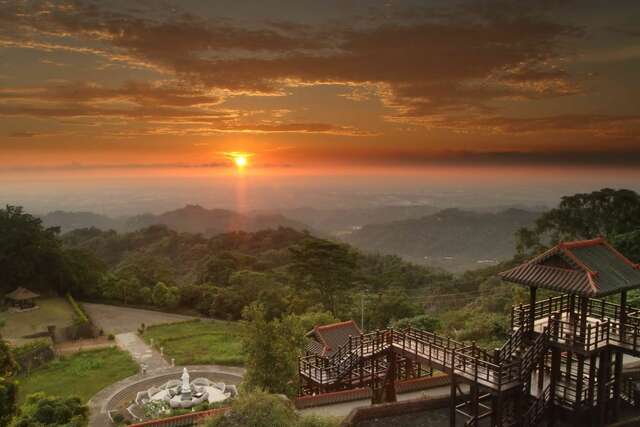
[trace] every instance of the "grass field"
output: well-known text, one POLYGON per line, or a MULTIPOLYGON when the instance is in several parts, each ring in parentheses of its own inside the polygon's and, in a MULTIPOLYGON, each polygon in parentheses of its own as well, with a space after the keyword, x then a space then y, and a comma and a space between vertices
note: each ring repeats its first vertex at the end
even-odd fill
POLYGON ((163 347, 167 360, 174 358, 177 365, 217 364, 226 365, 243 365, 245 359, 242 353, 241 337, 243 332, 240 323, 218 321, 207 321, 195 320, 191 321, 152 326, 148 328, 143 337, 148 344, 153 337, 155 348, 163 347))
POLYGON ((32 371, 29 376, 19 378, 19 402, 23 402, 27 395, 38 392, 43 392, 48 395, 61 396, 79 396, 84 403, 104 387, 138 372, 138 366, 131 358, 129 354, 117 348, 111 348, 80 352, 54 361, 45 366, 32 371))
POLYGON ((65 327, 72 324, 73 316, 73 311, 71 307, 64 298, 42 298, 37 300, 38 309, 19 313, 8 311, 0 313, 0 324, 5 323, 0 332, 4 338, 18 338, 47 330, 47 325, 54 325, 59 328, 65 327))

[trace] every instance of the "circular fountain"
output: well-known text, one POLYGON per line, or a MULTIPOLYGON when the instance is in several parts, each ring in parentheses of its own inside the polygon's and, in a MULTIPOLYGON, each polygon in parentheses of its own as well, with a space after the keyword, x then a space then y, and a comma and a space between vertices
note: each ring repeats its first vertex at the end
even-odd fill
POLYGON ((238 394, 235 385, 229 385, 219 382, 214 382, 206 378, 200 378, 190 381, 190 376, 187 368, 184 368, 180 380, 176 379, 170 380, 158 387, 151 387, 144 391, 137 393, 134 404, 142 409, 150 405, 155 406, 164 406, 167 410, 172 409, 182 409, 191 408, 202 403, 206 403, 210 404, 224 401, 238 394))

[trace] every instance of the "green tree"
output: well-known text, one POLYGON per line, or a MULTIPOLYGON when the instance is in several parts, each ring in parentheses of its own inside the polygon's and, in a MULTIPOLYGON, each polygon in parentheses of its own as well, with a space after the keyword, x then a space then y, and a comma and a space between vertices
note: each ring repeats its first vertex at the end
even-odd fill
POLYGON ((79 398, 75 397, 60 398, 56 397, 49 397, 42 393, 35 393, 27 397, 25 402, 20 408, 18 414, 11 423, 11 427, 39 427, 52 426, 83 427, 88 425, 89 412, 88 407, 82 404, 79 398))
POLYGON ((282 316, 287 310, 286 291, 284 285, 280 283, 273 274, 269 273, 246 270, 240 270, 231 274, 229 281, 229 288, 242 299, 243 305, 241 309, 255 301, 261 302, 265 310, 267 318, 271 319, 282 316))
POLYGON ((611 239, 611 243, 622 253, 632 261, 636 263, 640 263, 640 227, 639 229, 623 234, 616 235, 611 239))
POLYGON ((199 277, 199 283, 213 283, 221 285, 227 285, 232 274, 238 268, 240 263, 237 257, 233 254, 229 252, 223 252, 217 255, 209 257, 204 263, 200 270, 199 277))
POLYGON ((0 270, 0 285, 4 291, 9 291, 19 286, 25 286, 35 289, 54 289, 61 293, 66 292, 71 281, 66 267, 64 253, 57 238, 59 228, 47 228, 43 227, 41 220, 29 214, 23 212, 23 208, 9 205, 4 209, 0 209, 0 270))
POLYGON ((0 426, 4 426, 8 425, 16 411, 17 391, 17 387, 15 382, 0 376, 0 426))
POLYGON ((6 341, 3 340, 1 335, 0 338, 0 377, 10 377, 14 375, 17 369, 17 365, 15 361, 12 353, 6 341))
POLYGON ((297 392, 298 357, 302 352, 305 343, 304 330, 299 319, 293 315, 281 319, 267 320, 264 308, 258 304, 251 304, 245 311, 244 316, 246 320, 246 333, 243 339, 243 348, 247 358, 244 383, 249 390, 261 389, 274 393, 281 393, 293 397, 297 392))
POLYGON ((609 238, 635 231, 640 229, 640 195, 631 190, 617 190, 607 188, 591 193, 582 193, 563 197, 558 207, 547 212, 540 217, 532 229, 521 229, 517 234, 517 246, 519 253, 526 253, 530 251, 538 251, 542 248, 566 240, 588 239, 603 236, 609 238))
POLYGON ((175 272, 172 264, 167 257, 161 255, 144 252, 136 252, 126 257, 118 266, 115 270, 118 276, 125 277, 136 277, 141 286, 147 286, 151 287, 158 282, 172 282, 175 276, 175 272))
POLYGON ((372 329, 380 328, 380 329, 388 327, 391 322, 398 319, 413 317, 419 314, 423 311, 419 304, 412 300, 403 289, 397 288, 392 288, 386 290, 371 298, 367 306, 375 308, 367 310, 368 317, 367 328, 372 329))
POLYGON ((178 288, 174 286, 169 286, 162 282, 158 282, 154 288, 152 292, 152 300, 153 304, 160 307, 169 308, 173 308, 177 307, 180 301, 180 292, 178 288))
POLYGON ((292 258, 292 264, 290 268, 296 279, 296 283, 300 288, 315 291, 320 297, 320 302, 336 316, 338 312, 338 301, 345 301, 346 291, 352 286, 354 279, 354 272, 356 268, 356 257, 347 246, 324 240, 309 237, 296 246, 291 248, 292 258))
POLYGON ((436 317, 426 314, 422 314, 414 317, 404 318, 398 320, 392 323, 392 327, 396 329, 405 329, 409 327, 422 330, 431 331, 431 332, 439 330, 441 327, 441 321, 436 317))
POLYGON ((339 427, 339 421, 335 418, 329 417, 309 416, 299 415, 295 410, 291 402, 280 396, 258 390, 253 392, 242 394, 232 402, 231 407, 228 413, 215 416, 207 423, 207 427, 339 427))
POLYGON ((326 325, 338 322, 339 321, 331 312, 325 311, 313 311, 302 314, 298 316, 304 331, 308 331, 312 329, 317 325, 326 325))
POLYGON ((4 426, 8 424, 16 410, 17 390, 16 384, 11 378, 17 370, 17 365, 14 360, 13 355, 8 345, 0 335, 0 426, 4 426))

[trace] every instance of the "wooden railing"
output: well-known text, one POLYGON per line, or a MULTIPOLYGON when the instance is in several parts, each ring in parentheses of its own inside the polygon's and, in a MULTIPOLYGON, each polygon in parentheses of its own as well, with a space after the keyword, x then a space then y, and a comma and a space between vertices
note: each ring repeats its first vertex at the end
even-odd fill
MULTIPOLYGON (((534 320, 539 320, 550 316, 557 312, 566 313, 570 311, 571 301, 571 296, 566 294, 542 300, 537 301, 534 307, 534 320)), ((598 318, 602 320, 610 319, 617 321, 622 320, 622 306, 600 299, 589 299, 587 306, 587 315, 592 318, 598 318)), ((512 307, 511 312, 511 324, 512 328, 530 325, 530 304, 521 304, 512 307)), ((640 309, 627 305, 625 308, 625 324, 640 326, 640 309)), ((580 304, 576 302, 574 309, 575 315, 580 315, 581 311, 580 304)))
MULTIPOLYGON (((570 296, 565 294, 539 301, 537 301, 534 307, 534 320, 546 318, 557 312, 568 312, 570 305, 570 296)), ((531 323, 530 316, 531 313, 529 304, 520 304, 511 308, 511 325, 512 329, 515 328, 525 327, 531 323)))
MULTIPOLYGON (((498 390, 508 384, 513 385, 521 382, 525 378, 530 377, 530 373, 545 347, 547 334, 542 334, 522 357, 509 358, 506 349, 500 358, 496 353, 486 351, 473 343, 469 345, 431 332, 409 329, 400 331, 390 329, 350 338, 347 343, 339 348, 330 358, 313 355, 300 358, 300 374, 320 385, 333 384, 350 374, 356 368, 361 359, 377 355, 393 346, 395 350, 401 350, 403 355, 413 355, 427 360, 442 369, 447 370, 473 381, 481 381, 487 386, 498 390)), ((515 338, 515 342, 522 338, 515 338)))
POLYGON ((511 359, 520 352, 523 346, 524 328, 520 328, 511 333, 511 334, 507 340, 503 345, 497 352, 495 357, 496 361, 500 362, 511 359))
MULTIPOLYGON (((573 308, 575 316, 571 321, 561 315, 570 312, 571 302, 571 295, 561 295, 536 302, 534 309, 534 321, 548 318, 548 324, 551 334, 551 339, 555 342, 560 342, 590 351, 605 345, 612 345, 619 346, 636 351, 640 351, 640 310, 626 305, 623 316, 622 306, 600 299, 589 299, 586 307, 589 320, 584 330, 578 320, 582 314, 580 304, 575 303, 573 308), (601 319, 594 323, 593 319, 601 319)), ((531 314, 530 305, 520 305, 512 307, 511 320, 512 328, 518 330, 527 329, 531 322, 531 314)), ((506 347, 503 351, 513 351, 513 348, 506 347)), ((505 346, 514 345, 508 341, 505 346)))
POLYGON ((522 416, 522 420, 520 424, 521 427, 534 427, 539 425, 551 403, 551 391, 550 386, 547 386, 540 397, 536 399, 533 403, 522 416))

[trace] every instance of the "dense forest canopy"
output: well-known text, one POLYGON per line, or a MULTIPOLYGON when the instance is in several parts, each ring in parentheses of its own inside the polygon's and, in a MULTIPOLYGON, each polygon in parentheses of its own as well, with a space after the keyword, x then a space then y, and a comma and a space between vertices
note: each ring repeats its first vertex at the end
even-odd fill
POLYGON ((623 252, 628 256, 637 258, 640 254, 637 247, 637 239, 640 232, 640 195, 631 190, 622 189, 618 190, 606 188, 601 190, 588 193, 582 193, 563 197, 558 207, 547 212, 538 219, 533 227, 520 229, 517 234, 517 244, 518 252, 531 254, 539 252, 562 241, 568 241, 594 238, 604 236, 615 244, 619 243, 623 252))
MULTIPOLYGON (((72 293, 81 298, 127 305, 152 306, 166 310, 196 311, 205 316, 234 320, 241 319, 243 310, 255 303, 262 306, 266 320, 281 319, 293 314, 316 313, 322 318, 355 319, 368 330, 395 325, 425 325, 459 339, 476 341, 487 346, 499 343, 507 333, 509 308, 512 304, 526 301, 525 289, 501 282, 496 275, 557 241, 606 236, 625 254, 635 261, 640 261, 640 197, 629 190, 605 190, 565 197, 557 208, 543 215, 533 227, 518 231, 519 253, 512 259, 497 265, 456 275, 406 262, 396 256, 363 253, 348 245, 316 237, 306 232, 283 227, 252 232, 239 231, 209 236, 175 231, 162 224, 127 233, 89 228, 75 230, 61 236, 56 228, 45 228, 40 220, 13 206, 0 210, 0 276, 3 293, 25 285, 39 292, 72 293)), ((640 299, 637 292, 629 294, 632 304, 640 299)))

